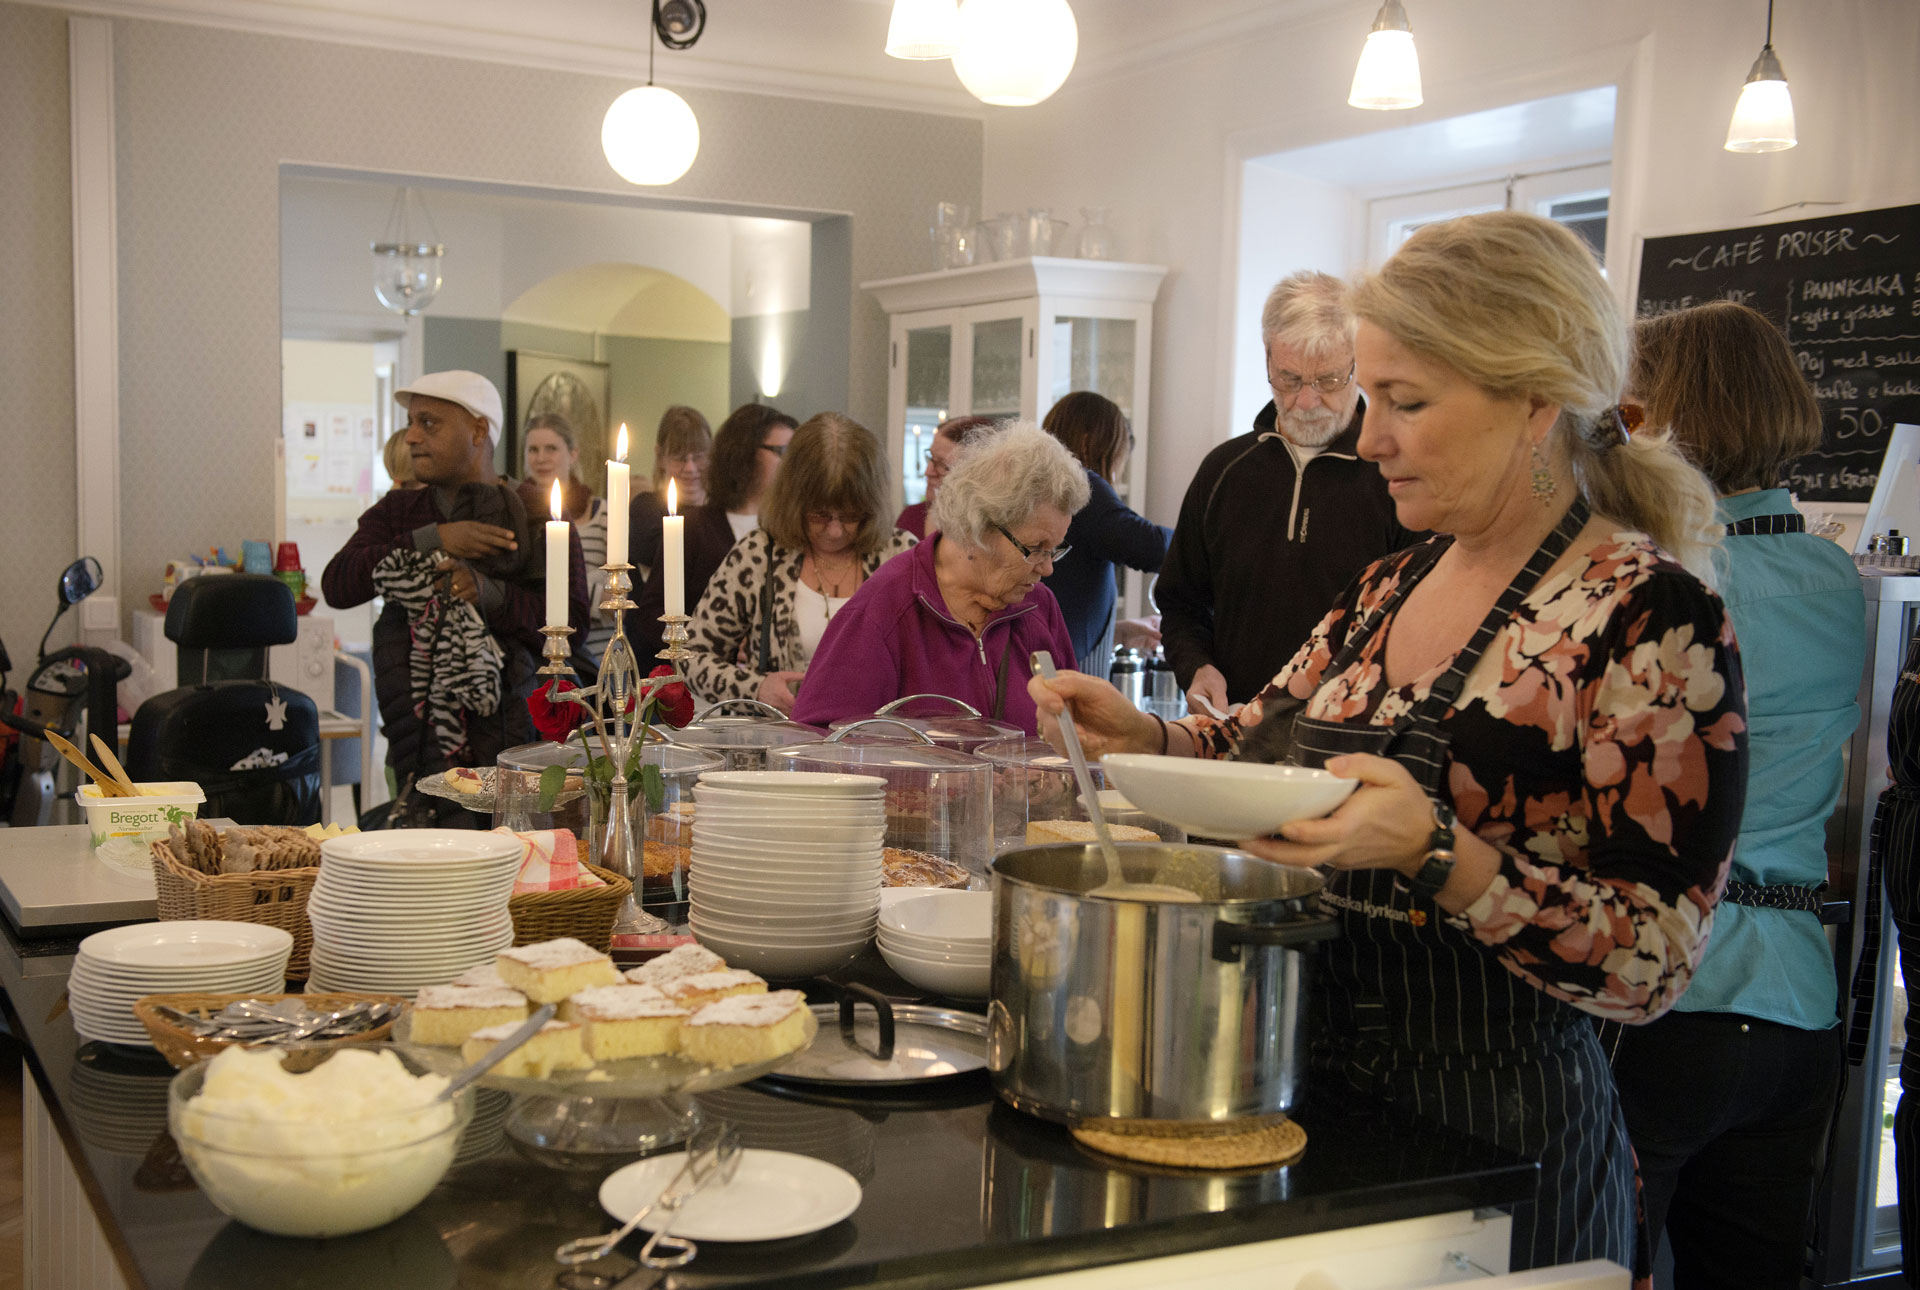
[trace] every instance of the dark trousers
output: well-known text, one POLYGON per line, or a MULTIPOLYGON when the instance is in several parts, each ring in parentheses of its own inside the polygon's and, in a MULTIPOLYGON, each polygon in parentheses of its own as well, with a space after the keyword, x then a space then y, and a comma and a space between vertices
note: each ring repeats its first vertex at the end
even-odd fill
POLYGON ((1649 1025, 1623 1027, 1614 1061, 1614 1075, 1642 1179, 1648 1228, 1656 1243, 1663 1225, 1673 1253, 1675 1290, 1710 1287, 1728 1290, 1798 1290, 1805 1261, 1813 1196, 1824 1158, 1827 1134, 1842 1079, 1844 1033, 1840 1027, 1811 1031, 1735 1014, 1674 1012, 1649 1025))
MULTIPOLYGON (((1873 828, 1873 845, 1882 865, 1888 907, 1898 938, 1900 965, 1910 1002, 1920 1000, 1920 790, 1894 787, 1881 796, 1873 828)), ((1904 1276, 1909 1284, 1920 1286, 1920 1005, 1911 1002, 1906 1014, 1904 1052, 1900 1073, 1902 1088, 1894 1129, 1904 1276)), ((1891 983, 1881 982, 1881 992, 1890 992, 1891 983)))

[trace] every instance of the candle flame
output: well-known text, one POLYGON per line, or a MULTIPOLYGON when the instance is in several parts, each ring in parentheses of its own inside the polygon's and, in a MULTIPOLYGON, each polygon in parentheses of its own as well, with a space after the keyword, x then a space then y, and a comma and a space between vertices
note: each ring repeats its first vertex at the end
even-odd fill
POLYGON ((559 479, 556 478, 552 486, 550 502, 550 517, 556 520, 564 519, 563 506, 563 496, 559 479))
POLYGON ((667 484, 666 508, 668 514, 677 514, 675 481, 670 477, 667 484))
POLYGON ((626 423, 621 423, 618 428, 616 459, 622 462, 626 461, 629 449, 629 438, 626 423))

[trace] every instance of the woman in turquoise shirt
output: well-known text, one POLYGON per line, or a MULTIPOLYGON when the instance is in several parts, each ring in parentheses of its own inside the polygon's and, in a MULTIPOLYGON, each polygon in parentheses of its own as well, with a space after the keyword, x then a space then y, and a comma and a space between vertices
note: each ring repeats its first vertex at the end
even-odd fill
POLYGON ((1854 564, 1835 543, 1809 534, 1780 481, 1791 462, 1820 444, 1819 410, 1783 336, 1762 314, 1744 306, 1718 301, 1639 322, 1630 388, 1651 426, 1665 426, 1716 486, 1726 530, 1719 587, 1739 641, 1748 692, 1750 755, 1746 804, 1728 886, 1717 909, 1706 954, 1674 1012, 1648 1025, 1622 1031, 1613 1067, 1643 1181, 1649 1228, 1656 1241, 1663 1224, 1674 1252, 1676 1290, 1710 1286, 1755 1290, 1799 1287, 1811 1207, 1843 1064, 1835 963, 1816 913, 1826 876, 1825 827, 1842 785, 1842 746, 1858 723, 1856 697, 1864 664, 1864 601, 1854 564))

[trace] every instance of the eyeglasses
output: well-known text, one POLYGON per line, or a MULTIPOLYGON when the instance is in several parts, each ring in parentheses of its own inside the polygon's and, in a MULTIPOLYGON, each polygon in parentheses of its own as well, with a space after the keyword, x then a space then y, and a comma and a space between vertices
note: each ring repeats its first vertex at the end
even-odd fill
POLYGON ((1287 372, 1269 375, 1269 387, 1275 394, 1285 397, 1296 396, 1304 386, 1311 384, 1321 395, 1333 395, 1347 387, 1355 377, 1356 365, 1350 361, 1349 371, 1343 375, 1323 374, 1308 380, 1295 373, 1287 372))
POLYGON ((1016 548, 1029 565, 1036 567, 1044 564, 1057 562, 1064 558, 1071 549, 1070 545, 1051 549, 1030 547, 1017 538, 1004 526, 996 522, 992 526, 1016 548))
POLYGON ((951 471, 951 464, 929 456, 926 462, 923 472, 924 477, 929 478, 942 477, 951 471))
POLYGON ((859 528, 862 522, 861 516, 832 512, 820 511, 818 512, 809 512, 804 516, 808 524, 823 529, 837 522, 845 529, 851 531, 859 528))
POLYGON ((759 447, 763 450, 773 453, 777 457, 783 457, 788 445, 784 444, 778 444, 762 443, 759 447))

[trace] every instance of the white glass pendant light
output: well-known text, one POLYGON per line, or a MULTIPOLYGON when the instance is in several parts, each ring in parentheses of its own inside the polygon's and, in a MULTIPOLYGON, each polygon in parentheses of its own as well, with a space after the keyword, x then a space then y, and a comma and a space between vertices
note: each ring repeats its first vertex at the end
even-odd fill
POLYGON ((1420 106, 1423 98, 1418 59, 1408 17, 1400 0, 1384 0, 1364 44, 1352 83, 1348 103, 1354 107, 1377 110, 1405 109, 1420 106))
POLYGON ((1773 3, 1769 0, 1766 40, 1739 95, 1724 145, 1725 150, 1741 153, 1765 153, 1793 148, 1797 143, 1795 116, 1786 76, 1771 43, 1773 3))
POLYGON ((964 0, 959 9, 959 46, 953 56, 954 69, 965 88, 983 102, 994 105, 1030 106, 1046 99, 1064 83, 1077 57, 1077 25, 1067 0, 964 0))
POLYGON ((688 49, 704 30, 705 10, 701 0, 651 0, 652 13, 649 28, 649 83, 621 94, 603 117, 601 140, 604 154, 615 172, 632 184, 654 186, 670 184, 682 177, 696 160, 700 143, 699 124, 690 106, 675 92, 653 84, 653 46, 656 35, 672 49, 688 49))
POLYGON ((904 60, 939 60, 953 57, 959 45, 958 0, 894 0, 885 49, 887 55, 904 60))
POLYGON ((370 244, 374 265, 374 288, 377 300, 387 309, 403 316, 417 315, 431 303, 443 283, 441 264, 445 254, 422 196, 414 189, 404 187, 398 190, 381 240, 370 244))

